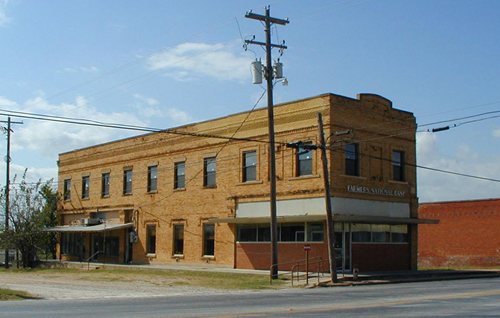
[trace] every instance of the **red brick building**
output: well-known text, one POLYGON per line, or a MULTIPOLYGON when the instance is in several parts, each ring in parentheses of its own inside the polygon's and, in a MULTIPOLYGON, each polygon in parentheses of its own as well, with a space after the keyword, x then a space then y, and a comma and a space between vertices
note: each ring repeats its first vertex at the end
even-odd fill
POLYGON ((439 224, 427 225, 423 224, 419 228, 418 244, 419 248, 418 257, 419 267, 485 267, 500 266, 500 199, 493 199, 447 202, 425 203, 419 205, 419 218, 426 218, 439 219, 439 224))

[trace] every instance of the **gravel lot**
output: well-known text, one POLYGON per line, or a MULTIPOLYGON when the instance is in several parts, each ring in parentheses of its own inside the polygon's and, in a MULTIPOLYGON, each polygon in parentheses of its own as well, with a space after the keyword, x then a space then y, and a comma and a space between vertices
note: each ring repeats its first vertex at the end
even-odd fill
POLYGON ((100 280, 98 274, 94 277, 87 272, 67 274, 68 273, 12 272, 0 272, 0 287, 17 290, 25 291, 35 296, 45 299, 95 299, 121 297, 148 297, 176 295, 218 293, 227 293, 227 291, 213 289, 200 287, 184 286, 178 280, 174 281, 167 278, 135 275, 129 279, 119 280, 111 278, 100 280))

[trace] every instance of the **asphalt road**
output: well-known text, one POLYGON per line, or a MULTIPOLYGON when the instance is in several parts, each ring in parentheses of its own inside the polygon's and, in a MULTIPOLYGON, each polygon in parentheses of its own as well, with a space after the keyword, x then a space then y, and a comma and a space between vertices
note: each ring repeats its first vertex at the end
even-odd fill
POLYGON ((35 300, 0 302, 0 317, 72 317, 97 317, 101 318, 114 317, 126 318, 131 317, 286 317, 440 317, 500 317, 500 277, 491 279, 474 279, 382 285, 308 289, 294 289, 274 291, 263 291, 232 294, 214 294, 140 298, 141 297, 61 300, 35 300))

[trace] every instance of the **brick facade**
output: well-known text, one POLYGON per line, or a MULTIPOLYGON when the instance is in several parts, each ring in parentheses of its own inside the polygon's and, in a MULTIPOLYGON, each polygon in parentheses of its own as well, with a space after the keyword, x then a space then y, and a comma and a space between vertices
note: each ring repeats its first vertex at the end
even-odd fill
POLYGON ((426 203, 421 204, 419 208, 419 215, 428 218, 440 219, 439 225, 422 225, 419 231, 419 253, 418 257, 419 267, 491 267, 500 265, 500 199, 491 199, 487 200, 479 200, 448 202, 426 203))
MULTIPOLYGON (((113 261, 134 263, 207 262, 242 268, 269 268, 268 243, 237 243, 239 225, 234 222, 212 221, 240 217, 244 206, 250 207, 248 212, 253 216, 251 208, 269 200, 267 109, 259 109, 250 113, 246 112, 208 121, 178 127, 166 132, 148 134, 59 154, 59 192, 64 193, 64 180, 71 180, 71 197, 60 204, 58 212, 62 225, 77 224, 80 219, 98 216, 108 224, 133 223, 132 228, 118 231, 120 253, 113 261), (256 153, 255 180, 245 182, 242 168, 243 156, 248 150, 256 153), (215 254, 207 258, 203 251, 205 244, 203 229, 208 222, 215 225, 215 254), (216 187, 204 187, 204 162, 205 158, 216 158, 216 187), (180 162, 185 162, 185 186, 174 190, 174 165, 180 162), (174 255, 174 228, 176 224, 183 224, 183 255, 174 255), (156 225, 155 253, 148 253, 147 225, 156 225), (155 166, 157 173, 157 189, 148 193, 148 167, 155 166), (131 194, 124 194, 124 170, 132 170, 131 194), (88 198, 82 198, 82 177, 87 177, 90 181, 88 198), (102 174, 109 174, 109 194, 103 196, 102 174), (138 239, 136 243, 129 242, 128 233, 133 230, 138 239), (239 138, 229 141, 219 136, 239 138), (130 245, 133 250, 124 253, 130 245)), ((324 195, 320 152, 311 153, 311 172, 304 176, 297 176, 297 151, 286 147, 286 143, 300 141, 318 143, 317 112, 322 113, 330 149, 328 155, 333 200, 336 214, 378 216, 377 205, 383 216, 417 218, 416 178, 414 165, 406 164, 415 162, 415 117, 410 113, 395 109, 389 100, 373 94, 360 94, 357 99, 331 94, 324 95, 274 106, 275 117, 277 172, 277 197, 280 202, 298 200, 303 215, 324 214, 324 208, 307 212, 309 200, 322 199, 324 195), (358 145, 359 176, 346 175, 345 144, 354 142, 358 145), (404 153, 404 180, 394 181, 391 155, 395 150, 404 153), (345 136, 331 135, 334 132, 347 130, 351 133, 345 136), (356 203, 363 207, 357 212, 356 203)), ((409 224, 407 250, 396 255, 406 253, 402 267, 416 267, 416 225, 409 224)), ((280 243, 280 263, 303 257, 302 244, 280 243)), ((94 234, 86 233, 87 240, 84 258, 88 257, 93 249, 89 237, 94 234)), ((325 243, 315 243, 323 247, 314 252, 325 256, 325 243)), ((258 210, 255 215, 269 216, 268 210, 258 210)), ((73 259, 76 257, 61 252, 61 258, 73 259)))

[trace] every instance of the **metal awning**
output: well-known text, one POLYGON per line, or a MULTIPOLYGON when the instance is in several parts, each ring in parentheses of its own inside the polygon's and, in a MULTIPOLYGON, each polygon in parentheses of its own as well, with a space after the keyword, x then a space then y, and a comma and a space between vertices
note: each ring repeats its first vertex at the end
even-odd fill
MULTIPOLYGON (((334 214, 333 220, 337 222, 365 223, 376 224, 435 224, 439 223, 439 220, 431 219, 406 218, 400 217, 369 216, 363 215, 356 215, 334 214)), ((226 217, 224 218, 212 218, 207 221, 210 223, 218 223, 241 224, 247 224, 270 223, 270 217, 226 217)), ((317 222, 326 220, 326 215, 297 215, 293 216, 277 216, 277 223, 304 222, 317 222)))
POLYGON ((76 226, 68 225, 60 226, 56 226, 51 228, 47 228, 46 231, 51 232, 101 232, 117 230, 127 228, 133 227, 134 225, 133 223, 117 224, 106 224, 101 224, 89 226, 81 225, 76 226))

